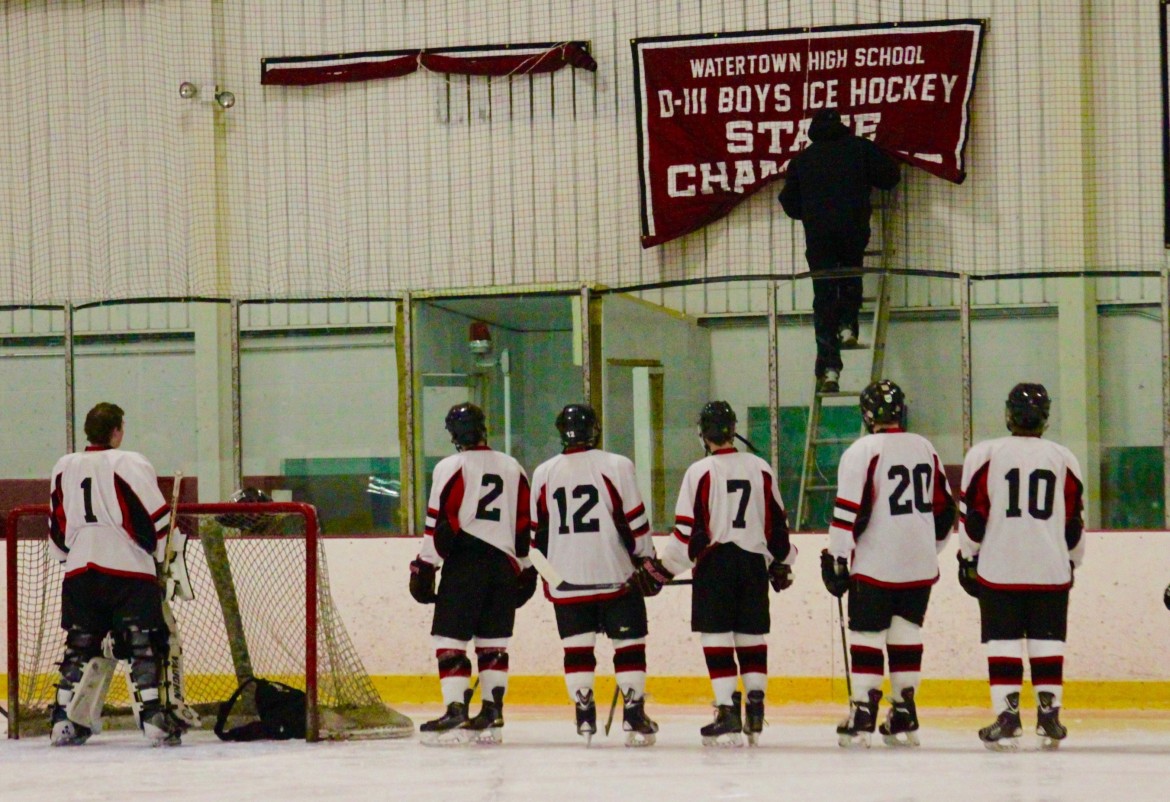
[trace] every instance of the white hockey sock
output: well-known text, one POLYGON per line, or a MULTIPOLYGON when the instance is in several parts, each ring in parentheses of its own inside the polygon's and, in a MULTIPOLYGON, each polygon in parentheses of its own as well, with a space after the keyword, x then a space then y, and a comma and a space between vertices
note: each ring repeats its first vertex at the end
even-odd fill
POLYGON ((437 636, 432 638, 435 649, 439 672, 441 692, 444 706, 455 702, 464 703, 465 693, 470 688, 470 662, 466 653, 468 642, 437 636))
POLYGON ((587 690, 591 692, 594 688, 596 661, 594 650, 597 633, 585 633, 562 639, 564 654, 564 667, 566 687, 571 701, 576 702, 578 692, 587 690))
POLYGON ((862 632, 850 631, 850 679, 852 687, 852 699, 856 701, 868 701, 870 691, 881 687, 884 674, 884 660, 885 632, 862 632))
POLYGON ((735 659, 735 645, 733 632, 723 633, 701 633, 700 640, 712 685, 716 705, 731 705, 738 682, 738 672, 735 659))
POLYGON ((507 649, 509 642, 509 638, 486 639, 476 638, 476 647, 481 699, 494 700, 494 689, 501 689, 500 698, 506 693, 509 661, 507 649))
POLYGON ((1024 644, 1022 640, 991 640, 985 644, 988 662, 991 702, 994 710, 998 712, 1007 710, 1007 696, 1011 693, 1019 693, 1022 685, 1024 644))
POLYGON ((1036 640, 1028 639, 1027 650, 1030 666, 1030 673, 1038 705, 1040 692, 1047 692, 1053 694, 1055 707, 1060 707, 1062 703, 1063 679, 1063 658, 1065 646, 1064 641, 1054 640, 1036 640))
POLYGON ((636 639, 615 639, 613 643, 615 651, 614 657, 615 679, 624 697, 632 699, 641 699, 645 694, 646 673, 645 638, 636 639))
POLYGON ((745 692, 758 691, 766 692, 768 679, 767 668, 767 646, 765 636, 739 633, 733 633, 740 674, 745 692))
POLYGON ((893 699, 900 701, 904 699, 903 692, 908 689, 916 692, 921 678, 921 667, 923 650, 921 626, 895 615, 886 634, 886 648, 892 695, 893 699))

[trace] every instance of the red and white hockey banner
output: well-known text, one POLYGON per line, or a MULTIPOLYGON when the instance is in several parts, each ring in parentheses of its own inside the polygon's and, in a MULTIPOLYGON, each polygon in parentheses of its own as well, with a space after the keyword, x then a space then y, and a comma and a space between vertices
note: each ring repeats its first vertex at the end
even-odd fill
POLYGON ((968 132, 969 112, 984 25, 982 20, 947 21, 634 39, 632 43, 636 88, 643 247, 652 247, 690 233, 722 217, 749 196, 784 175, 789 158, 808 145, 807 126, 818 109, 835 106, 854 133, 871 138, 895 157, 958 184, 966 177, 963 158, 968 132))
POLYGON ((456 47, 448 49, 384 51, 312 56, 275 57, 262 59, 261 85, 308 86, 332 83, 355 82, 405 76, 421 68, 434 72, 463 75, 504 77, 554 72, 566 66, 595 71, 597 66, 589 51, 589 42, 567 41, 556 43, 456 47))

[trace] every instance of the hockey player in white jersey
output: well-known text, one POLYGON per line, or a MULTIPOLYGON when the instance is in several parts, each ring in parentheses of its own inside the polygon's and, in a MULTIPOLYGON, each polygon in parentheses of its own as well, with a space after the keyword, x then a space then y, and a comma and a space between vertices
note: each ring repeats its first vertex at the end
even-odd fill
POLYGON ((157 565, 164 560, 171 511, 160 490, 154 467, 142 454, 119 449, 124 436, 124 412, 118 405, 103 402, 90 409, 83 426, 90 445, 83 451, 62 456, 52 471, 50 493, 50 553, 63 563, 65 575, 62 585, 62 626, 67 632, 55 703, 51 709, 51 743, 56 746, 81 745, 100 727, 101 708, 114 664, 104 653, 103 640, 112 633, 114 658, 129 660, 129 674, 143 732, 154 745, 178 745, 186 725, 160 696, 160 677, 168 656, 168 631, 163 615, 157 565))
POLYGON ((1060 721, 1068 602, 1074 571, 1083 559, 1083 488, 1079 463, 1070 450, 1042 437, 1049 416, 1050 398, 1043 384, 1018 383, 1007 396, 1005 417, 1010 436, 977 443, 967 454, 963 465, 959 580, 967 592, 980 600, 981 635, 987 654, 992 703, 998 715, 996 721, 978 733, 988 749, 1015 749, 1021 736, 1020 695, 1026 653, 1038 707, 1036 731, 1044 748, 1055 748, 1068 733, 1060 721))
POLYGON ((893 701, 880 731, 886 744, 918 746, 918 723, 915 700, 921 673, 923 641, 921 632, 931 592, 939 576, 937 555, 949 538, 957 512, 937 452, 926 438, 904 430, 905 396, 900 387, 889 379, 871 382, 860 395, 860 409, 867 433, 843 453, 838 467, 837 496, 829 532, 829 548, 821 554, 822 580, 830 593, 839 598, 847 591, 850 638, 850 712, 837 729, 840 745, 868 745, 876 723, 887 656, 893 701))
POLYGON ((459 453, 441 460, 434 469, 424 536, 418 557, 411 563, 410 592, 418 603, 435 605, 431 632, 436 654, 445 714, 419 726, 425 743, 497 743, 502 740, 503 706, 509 667, 508 645, 513 632, 515 613, 535 592, 537 578, 528 556, 530 534, 528 477, 516 459, 488 447, 485 417, 480 408, 467 402, 451 407, 444 422, 459 453), (471 664, 466 651, 474 638, 482 700, 481 712, 469 719, 471 664), (443 574, 436 594, 435 583, 440 566, 443 574))
POLYGON ((639 574, 655 573, 658 582, 693 567, 691 628, 699 634, 715 698, 715 721, 700 728, 704 745, 740 745, 743 731, 754 746, 763 727, 767 676, 767 635, 770 630, 769 582, 777 593, 790 586, 797 549, 790 542, 786 516, 778 485, 769 464, 753 454, 739 452, 735 447, 736 415, 724 400, 706 403, 699 416, 699 434, 708 456, 691 465, 684 476, 677 501, 675 528, 663 548, 662 564, 647 563, 639 574), (745 720, 742 712, 737 673, 742 680, 747 699, 745 720))
POLYGON ((564 653, 564 668, 567 690, 576 707, 577 732, 589 742, 597 730, 594 691, 596 633, 603 632, 613 641, 615 678, 623 698, 623 728, 628 746, 649 746, 655 742, 658 725, 645 714, 647 616, 644 596, 628 584, 637 566, 655 556, 645 509, 637 486, 633 463, 628 458, 599 449, 600 430, 594 409, 581 403, 566 405, 555 420, 564 451, 539 466, 533 474, 532 517, 534 524, 533 547, 542 553, 563 582, 555 586, 545 581, 545 594, 552 601, 564 653))

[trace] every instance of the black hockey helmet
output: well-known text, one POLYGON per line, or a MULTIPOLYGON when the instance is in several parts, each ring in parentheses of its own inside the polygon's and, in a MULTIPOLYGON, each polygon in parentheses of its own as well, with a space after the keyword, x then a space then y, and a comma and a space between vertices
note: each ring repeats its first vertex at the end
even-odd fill
MULTIPOLYGON (((229 514, 216 515, 215 519, 221 526, 247 531, 253 531, 263 528, 259 518, 253 514, 229 514)), ((273 501, 270 495, 261 489, 253 487, 245 487, 232 494, 228 501, 235 503, 269 503, 273 501)))
POLYGON ((562 445, 566 447, 576 446, 595 447, 599 441, 601 433, 596 414, 591 406, 584 404, 570 404, 565 406, 556 418, 556 427, 561 437, 562 445))
POLYGON ((1007 427, 1013 434, 1037 434, 1042 433, 1047 424, 1050 408, 1050 399, 1045 387, 1038 383, 1019 383, 1012 388, 1008 395, 1005 406, 1005 415, 1007 427))
POLYGON ((736 415, 730 404, 725 401, 709 401, 701 410, 698 423, 700 436, 706 440, 715 443, 728 443, 735 437, 737 419, 736 415))
POLYGON ((878 424, 895 424, 900 426, 904 423, 905 408, 905 394, 895 382, 887 379, 882 379, 870 383, 860 394, 860 409, 866 430, 872 433, 878 424))
POLYGON ((451 437, 453 443, 460 448, 474 446, 486 440, 486 423, 483 411, 476 405, 464 402, 453 406, 446 415, 445 426, 451 437))
POLYGON ((251 487, 247 487, 233 493, 229 501, 235 503, 268 503, 272 502, 271 496, 262 489, 251 487))

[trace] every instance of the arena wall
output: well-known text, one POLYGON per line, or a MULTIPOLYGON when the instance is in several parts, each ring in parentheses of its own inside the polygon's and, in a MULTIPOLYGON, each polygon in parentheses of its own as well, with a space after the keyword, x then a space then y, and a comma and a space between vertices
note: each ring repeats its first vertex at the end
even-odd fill
MULTIPOLYGON (((1170 532, 1089 532, 1084 566, 1077 572, 1071 599, 1066 663, 1067 707, 1170 708, 1170 672, 1164 661, 1170 615, 1161 602, 1170 563, 1170 532)), ((328 539, 326 547, 333 598, 360 657, 388 701, 401 703, 438 701, 438 683, 429 631, 432 608, 416 605, 407 592, 408 565, 420 546, 416 538, 380 539, 328 539)), ((798 535, 794 539, 799 551, 793 588, 772 596, 769 648, 770 697, 774 703, 844 700, 842 662, 835 600, 825 592, 819 577, 818 556, 828 539, 823 535, 798 535)), ((924 683, 920 698, 923 705, 986 705, 986 660, 979 642, 978 604, 961 591, 955 578, 957 536, 940 555, 941 579, 934 589, 924 632, 924 683)), ((651 630, 647 644, 649 691, 656 703, 707 703, 710 692, 698 639, 689 629, 690 589, 670 586, 647 602, 651 630)), ((511 651, 511 703, 565 703, 560 648, 550 604, 539 594, 519 611, 511 651)), ((612 676, 612 649, 603 637, 598 648, 598 675, 612 676)))

